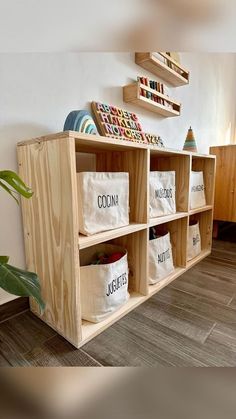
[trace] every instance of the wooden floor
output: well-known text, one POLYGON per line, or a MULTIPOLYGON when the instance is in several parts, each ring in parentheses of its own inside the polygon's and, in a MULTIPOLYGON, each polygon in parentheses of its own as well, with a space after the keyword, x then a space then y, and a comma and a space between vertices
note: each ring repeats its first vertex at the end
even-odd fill
POLYGON ((141 366, 236 366, 236 244, 215 240, 212 255, 193 268, 160 292, 87 344, 81 350, 77 350, 47 326, 31 314, 28 310, 7 320, 2 321, 0 325, 0 366, 141 366))

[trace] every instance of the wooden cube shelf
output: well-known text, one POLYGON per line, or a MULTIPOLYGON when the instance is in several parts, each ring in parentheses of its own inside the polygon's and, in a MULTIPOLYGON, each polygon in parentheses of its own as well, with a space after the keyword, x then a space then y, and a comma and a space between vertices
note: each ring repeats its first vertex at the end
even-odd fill
POLYGON ((154 112, 166 117, 179 116, 181 108, 181 104, 172 99, 165 95, 139 82, 135 82, 123 87, 123 98, 124 102, 131 103, 135 104, 144 108, 147 110, 154 112), (142 89, 156 96, 160 99, 169 103, 172 107, 168 107, 149 98, 145 97, 141 95, 141 89, 142 89))
POLYGON ((147 52, 141 53, 135 53, 135 62, 142 67, 147 70, 166 81, 174 86, 178 86, 185 85, 189 83, 189 71, 180 64, 176 62, 173 58, 164 53, 163 52, 159 53, 159 58, 154 52, 147 52), (163 62, 163 59, 167 60, 173 68, 172 68, 163 62), (177 71, 174 71, 176 67, 177 71))
MULTIPOLYGON (((199 217, 204 252, 197 258, 197 262, 210 253, 211 241, 212 210, 206 207, 193 215, 189 210, 189 179, 191 167, 203 167, 207 179, 209 173, 210 179, 214 181, 215 157, 189 153, 184 151, 161 149, 145 144, 68 131, 18 143, 18 155, 19 173, 26 183, 32 187, 34 194, 30 200, 22 199, 23 224, 27 269, 37 272, 40 279, 43 298, 47 307, 42 315, 38 306, 31 298, 31 310, 75 346, 80 347, 183 273, 196 262, 186 263, 187 228, 190 216, 199 217), (81 319, 80 283, 80 255, 92 246, 104 242, 122 245, 128 250, 130 300, 101 323, 94 324, 81 319), (76 172, 88 170, 107 171, 127 171, 130 175, 130 225, 120 228, 86 237, 79 234, 77 183, 76 172), (151 288, 148 284, 148 269, 149 227, 157 224, 165 224, 169 230, 172 237, 175 271, 165 280, 151 288), (149 220, 149 170, 175 170, 177 190, 177 213, 149 220)), ((209 199, 214 199, 209 191, 209 199)))

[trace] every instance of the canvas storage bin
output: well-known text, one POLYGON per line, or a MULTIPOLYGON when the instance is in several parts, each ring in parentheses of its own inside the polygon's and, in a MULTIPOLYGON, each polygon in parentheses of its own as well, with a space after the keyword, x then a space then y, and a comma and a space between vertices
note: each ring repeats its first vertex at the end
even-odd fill
POLYGON ((125 303, 126 303, 129 298, 128 287, 128 269, 127 252, 125 249, 118 246, 106 244, 101 244, 87 249, 81 254, 80 265, 80 289, 82 313, 82 318, 88 321, 96 323, 103 320, 125 303), (103 252, 110 254, 121 251, 126 253, 120 260, 113 263, 101 265, 89 265, 92 261, 98 252, 103 252))
POLYGON ((104 231, 121 227, 129 224, 129 174, 122 172, 113 172, 109 173, 101 172, 82 172, 77 174, 78 194, 79 218, 79 231, 85 235, 90 235, 104 231))
POLYGON ((193 209, 204 206, 206 205, 205 192, 204 180, 203 173, 202 171, 197 172, 195 171, 191 171, 190 180, 190 189, 191 193, 190 194, 190 208, 193 209))
POLYGON ((175 182, 175 171, 151 171, 149 175, 149 187, 150 201, 149 210, 151 218, 166 215, 171 214, 176 212, 176 208, 175 189, 176 191, 175 182))
POLYGON ((187 261, 190 261, 201 253, 201 238, 199 226, 199 221, 198 223, 197 221, 190 225, 189 224, 188 233, 187 253, 187 261))
POLYGON ((149 241, 149 284, 154 284, 160 281, 170 274, 170 273, 174 271, 174 267, 172 253, 172 248, 170 238, 170 234, 169 232, 155 239, 149 241))

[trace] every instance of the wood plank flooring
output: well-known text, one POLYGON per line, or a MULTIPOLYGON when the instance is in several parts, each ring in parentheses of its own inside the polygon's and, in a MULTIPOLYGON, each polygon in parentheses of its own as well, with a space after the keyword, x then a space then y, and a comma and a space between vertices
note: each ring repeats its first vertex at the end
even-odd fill
POLYGON ((142 305, 84 346, 82 349, 77 350, 32 314, 23 306, 24 312, 5 321, 3 312, 0 327, 0 366, 142 366, 236 366, 236 243, 215 241, 211 255, 142 305))

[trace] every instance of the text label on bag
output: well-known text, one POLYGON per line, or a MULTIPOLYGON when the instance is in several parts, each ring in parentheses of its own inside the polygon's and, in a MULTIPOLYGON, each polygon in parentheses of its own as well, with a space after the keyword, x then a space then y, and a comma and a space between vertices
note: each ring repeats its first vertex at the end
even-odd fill
POLYGON ((158 264, 161 263, 165 262, 166 260, 170 259, 170 249, 168 248, 167 250, 160 254, 158 254, 158 264))
POLYGON ((196 246, 200 241, 200 237, 198 233, 195 238, 194 236, 193 239, 193 246, 196 246))
POLYGON ((173 196, 173 192, 172 194, 173 189, 171 188, 165 189, 167 188, 159 188, 161 189, 156 189, 155 192, 155 198, 172 198, 173 196))
POLYGON ((199 192, 204 190, 204 185, 202 184, 200 185, 196 185, 192 186, 191 191, 192 192, 199 192))
POLYGON ((97 201, 99 209, 103 208, 107 208, 117 206, 119 205, 119 198, 117 194, 115 195, 98 195, 97 201))
POLYGON ((126 272, 124 273, 115 279, 111 281, 108 285, 108 292, 106 293, 107 297, 108 297, 118 290, 123 286, 127 284, 128 280, 126 272))

